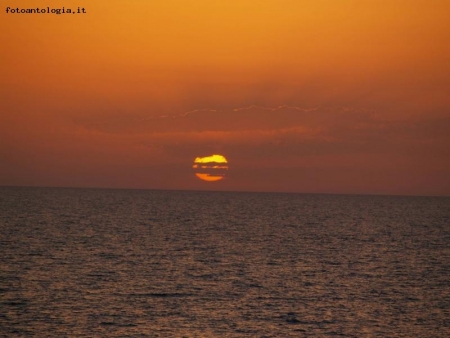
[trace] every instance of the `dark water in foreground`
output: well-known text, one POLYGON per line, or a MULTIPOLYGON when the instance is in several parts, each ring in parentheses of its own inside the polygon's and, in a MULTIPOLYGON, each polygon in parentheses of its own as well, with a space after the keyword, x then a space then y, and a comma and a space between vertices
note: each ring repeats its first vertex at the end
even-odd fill
POLYGON ((310 195, 284 194, 25 188, 0 188, 0 336, 9 337, 23 336, 188 337, 450 337, 450 198, 310 195))

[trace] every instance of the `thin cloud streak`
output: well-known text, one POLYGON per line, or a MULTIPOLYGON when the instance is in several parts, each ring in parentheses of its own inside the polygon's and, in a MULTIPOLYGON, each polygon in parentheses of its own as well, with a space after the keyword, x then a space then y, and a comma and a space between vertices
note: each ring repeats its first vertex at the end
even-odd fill
MULTIPOLYGON (((130 119, 130 121, 140 122, 144 121, 164 119, 179 118, 185 117, 189 115, 194 115, 197 113, 203 113, 207 112, 212 113, 223 113, 227 111, 223 109, 213 109, 205 108, 203 109, 196 109, 176 114, 167 114, 154 116, 150 116, 142 118, 130 119)), ((245 111, 255 109, 259 109, 265 111, 270 111, 274 112, 278 111, 282 109, 288 109, 295 110, 303 112, 309 112, 318 110, 321 107, 309 108, 304 108, 296 106, 282 105, 275 107, 268 107, 257 105, 249 105, 251 106, 240 107, 229 109, 234 112, 245 111)), ((99 124, 109 124, 108 120, 103 122, 96 122, 99 124)))

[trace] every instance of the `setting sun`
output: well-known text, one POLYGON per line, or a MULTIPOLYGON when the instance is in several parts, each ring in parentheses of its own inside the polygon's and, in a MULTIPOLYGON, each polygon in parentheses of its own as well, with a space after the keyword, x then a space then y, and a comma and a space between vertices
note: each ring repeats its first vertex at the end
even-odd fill
POLYGON ((224 156, 215 154, 214 155, 203 157, 195 157, 194 163, 192 167, 196 172, 195 174, 199 179, 210 182, 217 181, 224 179, 225 173, 228 169, 228 161, 224 156))
POLYGON ((220 163, 227 163, 227 161, 225 157, 221 155, 214 154, 214 155, 203 157, 197 157, 194 161, 194 163, 209 163, 213 162, 220 163))

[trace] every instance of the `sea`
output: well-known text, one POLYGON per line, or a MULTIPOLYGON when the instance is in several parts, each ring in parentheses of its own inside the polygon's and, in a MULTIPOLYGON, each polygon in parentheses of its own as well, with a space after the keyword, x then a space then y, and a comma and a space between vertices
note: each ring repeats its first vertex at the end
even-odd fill
POLYGON ((226 192, 12 187, 1 187, 0 192, 0 337, 450 337, 450 197, 424 197, 226 192))

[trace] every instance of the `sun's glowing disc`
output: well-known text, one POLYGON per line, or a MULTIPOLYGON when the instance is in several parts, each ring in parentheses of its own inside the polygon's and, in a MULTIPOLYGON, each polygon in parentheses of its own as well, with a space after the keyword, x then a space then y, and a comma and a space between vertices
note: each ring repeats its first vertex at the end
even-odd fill
POLYGON ((221 155, 214 154, 214 155, 203 157, 196 157, 196 160, 195 158, 194 163, 209 163, 213 162, 220 163, 227 163, 227 161, 225 157, 221 155))
POLYGON ((209 174, 197 173, 195 175, 202 180, 211 182, 221 180, 223 179, 223 176, 210 176, 209 174))
POLYGON ((203 157, 196 157, 194 161, 193 168, 197 177, 202 180, 209 182, 219 181, 225 178, 225 175, 228 169, 228 162, 226 158, 222 155, 213 154, 215 155, 203 157))

